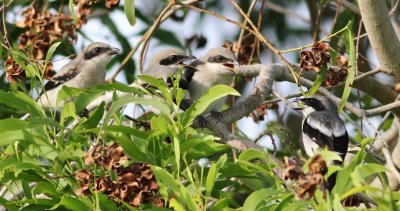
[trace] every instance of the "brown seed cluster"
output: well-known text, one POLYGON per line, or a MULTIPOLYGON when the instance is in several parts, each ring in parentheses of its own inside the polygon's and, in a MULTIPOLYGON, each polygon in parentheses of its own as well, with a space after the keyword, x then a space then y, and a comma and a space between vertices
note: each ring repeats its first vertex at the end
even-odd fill
POLYGON ((301 51, 300 54, 300 67, 302 71, 308 70, 312 70, 316 72, 319 72, 322 66, 323 65, 328 63, 330 59, 329 46, 322 42, 317 42, 312 46, 311 51, 305 50, 301 51))
POLYGON ((284 159, 284 165, 285 163, 283 174, 285 180, 291 179, 295 181, 295 186, 296 197, 299 199, 305 200, 309 199, 313 197, 318 186, 320 186, 321 190, 325 190, 327 185, 325 179, 324 181, 324 176, 327 171, 327 167, 326 163, 320 155, 316 155, 308 165, 309 169, 308 173, 304 173, 300 165, 294 161, 285 156, 284 159))
MULTIPOLYGON (((306 50, 300 51, 300 65, 301 71, 311 70, 316 72, 320 72, 322 65, 329 63, 331 57, 329 53, 329 46, 322 42, 317 42, 312 45, 311 51, 306 50)), ((336 57, 336 62, 338 69, 333 68, 329 68, 325 81, 325 85, 330 87, 335 86, 340 82, 344 80, 347 76, 349 66, 348 65, 348 59, 341 54, 336 57)))
MULTIPOLYGON (((76 5, 77 9, 78 22, 76 24, 76 28, 78 28, 78 29, 84 24, 87 22, 88 17, 92 10, 92 8, 94 4, 99 2, 99 0, 74 0, 74 4, 76 5)), ((108 8, 110 8, 118 6, 119 2, 119 0, 106 0, 105 2, 105 6, 108 8)))
POLYGON ((157 196, 158 188, 154 175, 151 170, 151 165, 146 163, 133 163, 126 165, 130 159, 125 154, 121 146, 115 143, 107 147, 99 146, 95 147, 86 154, 85 159, 85 165, 93 165, 99 168, 107 169, 106 174, 101 177, 96 177, 90 170, 81 170, 76 173, 76 178, 81 186, 75 190, 77 195, 90 195, 92 191, 98 191, 107 195, 111 198, 119 202, 123 201, 128 203, 133 206, 137 207, 145 203, 151 203, 158 207, 162 207, 164 204, 162 200, 157 196), (111 169, 116 175, 116 179, 113 180, 109 174, 111 169))
POLYGON ((260 121, 262 121, 266 118, 263 117, 267 114, 267 109, 278 109, 279 107, 280 106, 276 103, 267 103, 269 104, 264 104, 257 107, 254 111, 250 113, 251 118, 252 117, 254 122, 257 123, 260 121))
MULTIPOLYGON (((67 38, 72 42, 76 42, 76 36, 75 27, 71 16, 67 16, 61 13, 54 14, 48 11, 41 11, 36 9, 32 6, 30 6, 22 12, 23 20, 16 23, 16 26, 22 28, 26 29, 24 33, 19 36, 19 48, 31 58, 35 60, 43 60, 52 44, 67 38)), ((53 67, 51 62, 47 64, 44 76, 46 78, 51 78, 54 74, 53 67)), ((17 81, 13 80, 9 80, 11 83, 17 81)), ((43 65, 43 62, 38 64, 43 65)))
POLYGON ((327 76, 325 82, 326 85, 330 87, 335 86, 340 82, 344 80, 347 77, 349 65, 348 67, 348 59, 346 58, 342 55, 338 55, 336 59, 336 63, 338 68, 339 66, 339 70, 336 70, 332 68, 329 68, 327 76))
POLYGON ((9 56, 5 62, 4 65, 6 68, 6 79, 11 83, 16 83, 20 80, 25 78, 26 76, 25 71, 15 62, 13 58, 9 56))
POLYGON ((71 42, 76 42, 76 36, 75 27, 73 23, 73 19, 71 16, 67 16, 62 13, 54 14, 48 11, 42 11, 35 9, 32 5, 22 12, 24 19, 20 22, 15 25, 21 28, 26 28, 26 32, 19 36, 19 49, 32 56, 33 59, 40 60, 44 59, 48 50, 52 44, 65 38, 69 38, 71 42), (30 47, 32 48, 32 52, 29 52, 30 47))

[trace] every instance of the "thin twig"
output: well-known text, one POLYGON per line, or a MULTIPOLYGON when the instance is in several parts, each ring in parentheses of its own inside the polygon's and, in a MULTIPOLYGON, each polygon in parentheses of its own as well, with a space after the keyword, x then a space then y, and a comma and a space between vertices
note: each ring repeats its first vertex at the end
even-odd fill
POLYGON ((141 71, 143 70, 143 66, 145 50, 147 49, 150 39, 155 30, 157 29, 161 22, 165 14, 175 5, 175 1, 171 0, 170 0, 168 4, 162 11, 159 15, 156 20, 147 32, 145 33, 144 38, 143 45, 141 51, 139 55, 139 71, 141 71))
POLYGON ((5 8, 9 7, 13 2, 15 0, 10 0, 5 6, 5 2, 4 0, 3 5, 0 9, 0 11, 1 13, 4 9, 5 11, 5 8))
POLYGON ((331 29, 330 32, 332 35, 334 28, 335 24, 337 20, 340 10, 340 9, 342 5, 342 1, 344 0, 339 0, 339 2, 337 4, 336 11, 333 21, 331 25, 331 29))
MULTIPOLYGON (((236 53, 235 54, 236 57, 239 58, 239 55, 242 42, 244 37, 245 31, 245 29, 243 28, 241 28, 237 44, 237 49, 238 49, 236 53)), ((251 13, 257 1, 258 0, 252 0, 252 1, 249 7, 247 14, 247 16, 250 16, 251 13)), ((246 25, 247 24, 247 20, 245 19, 244 18, 243 25, 246 25)))
POLYGON ((235 0, 230 0, 230 1, 244 18, 246 19, 256 34, 255 34, 258 39, 262 42, 274 53, 286 64, 293 78, 298 86, 298 87, 302 92, 302 89, 298 82, 299 76, 294 69, 293 65, 285 58, 281 55, 281 53, 272 45, 270 41, 265 38, 260 32, 260 31, 251 20, 244 12, 241 8, 236 2, 235 0))
POLYGON ((399 183, 400 183, 400 174, 397 169, 393 161, 392 156, 389 151, 388 148, 384 147, 382 149, 382 153, 383 153, 386 159, 386 162, 387 166, 393 175, 395 176, 399 183))

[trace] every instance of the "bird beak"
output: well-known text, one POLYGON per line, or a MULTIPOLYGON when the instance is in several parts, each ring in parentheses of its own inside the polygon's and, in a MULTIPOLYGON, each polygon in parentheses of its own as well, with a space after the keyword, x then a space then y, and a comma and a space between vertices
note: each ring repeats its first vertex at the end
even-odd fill
POLYGON ((194 56, 192 55, 190 55, 186 57, 179 61, 177 64, 182 65, 188 65, 184 62, 190 61, 190 62, 187 63, 191 63, 192 60, 198 59, 194 56))
MULTIPOLYGON (((298 104, 296 105, 298 106, 299 102, 301 103, 301 100, 303 99, 297 98, 292 102, 294 103, 298 104)), ((296 108, 292 108, 295 110, 299 112, 303 109, 303 107, 294 107, 296 108)))
POLYGON ((228 69, 234 73, 236 73, 236 69, 239 67, 239 63, 236 61, 232 61, 234 62, 226 62, 222 64, 227 67, 228 67, 228 69))
POLYGON ((119 53, 121 51, 117 48, 112 48, 108 51, 110 55, 114 55, 119 53))

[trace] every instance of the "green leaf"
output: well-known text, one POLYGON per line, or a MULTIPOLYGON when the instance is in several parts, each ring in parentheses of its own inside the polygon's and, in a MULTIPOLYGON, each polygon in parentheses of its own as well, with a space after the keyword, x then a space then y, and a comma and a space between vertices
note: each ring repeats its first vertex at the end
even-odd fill
POLYGON ((125 0, 124 9, 125 14, 128 20, 132 27, 133 26, 136 24, 135 9, 135 5, 134 0, 125 0))
POLYGON ((284 192, 276 190, 264 188, 264 189, 259 190, 255 191, 248 196, 243 205, 242 211, 243 210, 256 210, 259 205, 269 197, 275 196, 279 194, 281 194, 284 192))
POLYGON ((169 116, 170 112, 170 110, 167 105, 161 102, 156 98, 149 98, 137 97, 130 95, 120 97, 117 101, 113 103, 108 112, 104 120, 104 123, 108 123, 111 118, 120 108, 129 103, 135 103, 139 104, 152 106, 160 111, 161 113, 169 116))
POLYGON ((77 22, 78 24, 78 17, 75 11, 74 6, 74 0, 69 0, 69 8, 70 12, 73 17, 75 25, 77 22))
POLYGON ((28 122, 23 120, 17 119, 3 119, 5 120, 0 120, 0 131, 2 132, 16 130, 20 130, 24 128, 28 127, 28 122))
POLYGON ((225 96, 229 95, 240 96, 240 93, 233 88, 229 86, 225 85, 216 85, 208 90, 199 100, 189 107, 187 111, 185 112, 184 113, 183 122, 182 126, 186 127, 190 126, 195 118, 200 115, 207 109, 210 104, 219 99, 225 96))
POLYGON ((94 113, 93 113, 89 119, 82 124, 82 128, 87 129, 96 128, 99 123, 101 120, 104 114, 104 112, 105 102, 102 102, 96 109, 94 113))
POLYGON ((43 109, 30 97, 25 94, 25 93, 21 92, 17 92, 14 94, 6 92, 2 90, 0 90, 0 103, 4 104, 10 107, 17 109, 18 111, 31 114, 31 116, 41 116, 41 117, 45 116, 43 109))
POLYGON ((139 145, 139 140, 131 140, 124 137, 120 137, 117 141, 122 147, 123 148, 125 153, 131 158, 136 161, 145 162, 151 163, 152 160, 148 153, 146 147, 140 144, 139 145))
POLYGON ((152 166, 152 170, 154 174, 157 181, 164 184, 165 185, 170 188, 172 192, 176 197, 174 197, 182 206, 187 205, 183 208, 187 208, 184 210, 193 210, 191 211, 199 210, 199 208, 191 195, 186 187, 184 187, 180 181, 174 180, 173 176, 165 170, 157 166, 152 166))
POLYGON ((208 173, 206 183, 206 196, 209 197, 211 196, 211 193, 213 189, 215 182, 219 176, 219 169, 226 163, 227 159, 228 159, 226 154, 222 156, 221 156, 217 163, 212 164, 212 165, 208 173))
MULTIPOLYGON (((46 68, 48 64, 49 61, 53 55, 58 46, 62 43, 61 42, 57 42, 53 44, 52 44, 47 53, 45 59, 44 66, 43 70, 46 70, 46 68)), ((45 71, 43 71, 43 73, 44 75, 45 71)))
POLYGON ((74 117, 72 118, 77 119, 77 117, 75 107, 73 103, 71 102, 67 102, 69 103, 65 103, 62 109, 60 120, 60 122, 63 126, 64 125, 64 121, 69 117, 74 117))
POLYGON ((59 103, 71 97, 76 97, 80 95, 83 91, 83 90, 77 88, 71 87, 69 87, 65 85, 64 84, 58 93, 56 101, 56 105, 57 105, 61 104, 59 103))
POLYGON ((347 100, 350 95, 351 91, 351 86, 353 82, 355 76, 356 68, 356 54, 354 42, 354 36, 352 30, 354 21, 350 21, 349 25, 349 29, 345 31, 346 45, 347 50, 348 48, 349 54, 349 59, 348 66, 349 64, 348 72, 342 97, 341 101, 339 105, 338 112, 342 111, 347 100))
POLYGON ((320 87, 324 81, 328 71, 327 65, 325 64, 324 64, 321 69, 321 70, 318 74, 316 79, 313 85, 308 91, 306 94, 306 96, 311 96, 318 92, 318 91, 320 87))
POLYGON ((365 157, 364 151, 367 145, 370 142, 371 138, 367 138, 362 141, 363 143, 360 150, 357 153, 354 157, 350 164, 338 172, 337 178, 336 180, 337 182, 335 186, 332 191, 332 195, 336 195, 334 194, 340 195, 344 194, 346 191, 353 187, 353 181, 350 179, 352 174, 357 166, 361 164, 365 157))
POLYGON ((150 85, 155 87, 162 93, 163 97, 169 105, 174 105, 171 94, 167 85, 162 79, 151 77, 153 76, 145 75, 142 75, 138 76, 138 78, 143 81, 150 85))
POLYGON ((51 208, 48 210, 56 210, 62 206, 63 206, 71 210, 90 210, 90 208, 86 206, 86 204, 79 200, 79 199, 64 195, 59 203, 55 205, 51 208))
POLYGON ((218 211, 226 209, 228 206, 229 208, 228 203, 228 199, 226 198, 222 198, 224 199, 220 199, 211 207, 210 211, 218 211))
POLYGON ((352 172, 351 177, 352 178, 355 185, 357 186, 361 186, 365 184, 366 182, 366 178, 371 175, 387 171, 389 170, 386 167, 379 164, 371 163, 366 163, 368 164, 361 165, 356 167, 354 171, 352 172))

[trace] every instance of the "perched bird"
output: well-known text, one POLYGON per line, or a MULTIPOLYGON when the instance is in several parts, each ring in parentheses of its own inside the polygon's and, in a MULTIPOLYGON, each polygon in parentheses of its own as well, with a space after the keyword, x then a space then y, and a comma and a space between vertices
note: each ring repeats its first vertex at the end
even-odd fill
MULTIPOLYGON (((344 123, 337 113, 337 107, 329 100, 325 97, 320 95, 315 95, 312 97, 300 99, 298 100, 303 104, 303 108, 298 108, 303 115, 302 128, 302 136, 304 148, 308 156, 313 157, 318 150, 325 148, 337 153, 344 159, 348 149, 348 134, 344 123)), ((328 180, 328 188, 331 190, 335 184, 336 174, 333 174, 328 180)), ((339 165, 342 163, 336 160, 333 164, 339 165)))
MULTIPOLYGON (((232 81, 235 71, 236 67, 239 65, 237 61, 235 56, 232 51, 226 48, 221 47, 219 48, 213 48, 208 51, 200 60, 196 60, 189 65, 185 70, 184 75, 189 83, 189 88, 190 98, 195 101, 199 99, 207 90, 216 85, 221 84, 229 85, 232 81)), ((227 97, 224 97, 214 102, 208 107, 204 113, 219 112, 225 102, 227 97)))
MULTIPOLYGON (((172 81, 175 77, 178 72, 179 68, 183 68, 185 66, 184 62, 195 59, 197 58, 192 55, 190 55, 181 50, 177 49, 166 49, 155 54, 151 60, 148 67, 144 70, 143 74, 152 76, 156 78, 160 78, 164 80, 170 86, 172 86, 172 81)), ((179 82, 180 87, 184 89, 188 87, 186 79, 183 76, 179 82)))
MULTIPOLYGON (((156 78, 161 78, 166 82, 169 87, 173 87, 173 79, 174 81, 178 72, 179 68, 183 68, 187 64, 183 64, 187 61, 197 59, 197 58, 192 55, 188 54, 181 50, 177 49, 166 49, 155 54, 151 60, 148 67, 144 70, 143 74, 152 76, 156 78)), ((194 102, 187 97, 182 100, 180 105, 180 109, 185 110, 194 102)), ((189 89, 188 88, 188 83, 183 73, 179 81, 179 87, 185 90, 189 89)))
POLYGON ((46 83, 43 90, 38 99, 38 103, 44 108, 59 108, 63 106, 63 101, 56 107, 56 102, 58 93, 63 85, 71 87, 85 89, 97 84, 105 83, 104 82, 106 74, 105 68, 111 59, 111 57, 119 52, 119 49, 111 47, 107 44, 101 42, 97 42, 91 44, 84 48, 80 54, 73 60, 67 64, 46 83))

